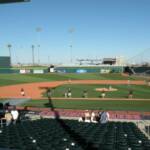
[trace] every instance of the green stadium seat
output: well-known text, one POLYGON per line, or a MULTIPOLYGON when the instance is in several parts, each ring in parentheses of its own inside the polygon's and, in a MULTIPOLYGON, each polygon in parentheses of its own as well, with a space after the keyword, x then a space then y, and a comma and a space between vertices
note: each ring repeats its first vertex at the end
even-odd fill
POLYGON ((16 125, 12 125, 8 127, 2 127, 3 132, 0 135, 0 148, 13 148, 21 150, 31 150, 29 149, 36 150, 59 150, 63 149, 64 150, 68 148, 70 150, 83 150, 88 148, 98 150, 128 150, 129 146, 133 150, 150 150, 150 142, 144 134, 132 123, 110 122, 106 124, 102 125, 98 124, 80 122, 73 120, 65 120, 59 121, 52 119, 43 119, 39 120, 31 121, 26 121, 16 125), (63 126, 60 124, 63 123, 63 126))

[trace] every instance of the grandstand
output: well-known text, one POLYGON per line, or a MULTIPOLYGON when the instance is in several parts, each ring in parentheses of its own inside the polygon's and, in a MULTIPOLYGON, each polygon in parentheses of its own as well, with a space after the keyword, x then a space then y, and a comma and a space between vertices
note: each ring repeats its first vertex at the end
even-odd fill
POLYGON ((43 119, 39 120, 31 121, 25 121, 15 126, 14 125, 1 129, 0 138, 0 146, 4 148, 12 149, 29 150, 50 150, 54 149, 61 150, 85 150, 83 149, 90 150, 150 150, 150 142, 146 136, 139 129, 136 125, 132 123, 122 122, 110 122, 103 125, 91 123, 86 123, 78 122, 74 120, 65 120, 43 119))
POLYGON ((133 67, 127 66, 129 67, 125 67, 124 72, 129 73, 131 76, 131 74, 136 75, 144 75, 147 76, 145 75, 149 76, 150 74, 150 67, 148 66, 131 66, 133 67))
POLYGON ((137 75, 145 75, 149 76, 150 74, 150 58, 149 60, 150 56, 150 49, 146 49, 142 51, 138 54, 128 59, 127 62, 126 66, 124 70, 127 73, 137 75))
MULTIPOLYGON (((1 11, 2 16, 1 33, 2 40, 0 44, 12 42, 7 45, 9 52, 9 57, 0 56, 0 150, 150 150, 150 73, 150 50, 148 49, 129 59, 125 62, 123 57, 115 57, 114 49, 126 49, 125 53, 131 54, 129 47, 123 46, 124 42, 132 43, 130 37, 135 40, 141 36, 139 31, 136 39, 126 33, 127 29, 131 34, 129 23, 134 23, 132 14, 136 14, 136 21, 138 16, 134 11, 131 15, 132 1, 127 13, 121 13, 126 7, 125 3, 122 3, 123 9, 119 5, 120 2, 112 2, 114 8, 110 5, 98 1, 94 2, 80 3, 65 1, 60 2, 50 1, 34 1, 20 5, 15 3, 20 2, 29 2, 32 0, 0 0, 1 7, 5 6, 1 11), (69 46, 70 52, 70 63, 65 64, 61 61, 67 61, 68 57, 66 45, 64 45, 68 39, 66 38, 65 27, 73 23, 78 27, 77 37, 73 38, 74 27, 69 30, 70 38, 69 46), (16 108, 19 115, 15 124, 14 119, 11 111, 16 108), (104 112, 109 115, 108 119, 105 123, 100 121, 104 112), (76 57, 84 57, 81 59, 77 59, 78 64, 73 64, 76 57), (40 39, 40 33, 43 29, 44 27, 43 39, 40 39), (86 123, 86 112, 89 112, 89 119, 86 123), (11 59, 11 48, 13 44, 13 54, 11 59), (104 53, 106 49, 111 49, 106 55, 104 53), (126 22, 115 20, 118 18, 122 19, 126 22), (96 115, 92 122, 92 113, 96 115), (143 76, 130 76, 127 74, 134 75, 145 75, 143 76), (106 18, 114 15, 115 11, 115 18, 106 18), (20 62, 15 66, 15 61, 18 62, 18 57, 20 62), (80 45, 74 44, 75 39, 80 45), (92 16, 93 10, 96 10, 93 17, 92 16), (95 59, 92 59, 92 55, 96 55, 95 59), (103 7, 100 10, 99 3, 103 7), (36 27, 39 23, 42 27, 36 27), (35 39, 35 31, 37 35, 37 39, 35 39), (57 62, 54 66, 52 61, 57 62), (144 76, 148 75, 148 80, 144 76), (9 113, 9 118, 5 115, 9 113), (12 3, 10 7, 8 3, 12 3), (121 32, 122 28, 125 32, 121 32), (15 7, 10 9, 13 5, 15 7), (104 98, 102 94, 106 95, 104 98), (105 30, 103 34, 102 30, 105 30), (82 52, 80 51, 86 49, 82 52)), ((133 24, 132 34, 134 35, 136 30, 141 31, 137 28, 138 22, 136 22, 136 29, 133 24)))

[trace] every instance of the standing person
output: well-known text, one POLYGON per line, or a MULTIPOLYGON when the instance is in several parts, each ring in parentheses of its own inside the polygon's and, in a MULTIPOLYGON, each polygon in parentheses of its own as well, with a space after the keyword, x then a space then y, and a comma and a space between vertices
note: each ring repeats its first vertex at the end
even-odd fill
POLYGON ((101 94, 101 97, 104 98, 105 98, 106 94, 104 89, 101 94))
POLYGON ((85 116, 85 122, 91 122, 91 116, 89 111, 87 110, 86 109, 85 116))
POLYGON ((15 105, 11 111, 12 118, 13 120, 13 124, 16 124, 16 122, 19 116, 19 113, 17 109, 16 110, 16 106, 15 105))
POLYGON ((127 81, 128 86, 130 86, 130 80, 127 81))
POLYGON ((66 90, 64 94, 65 98, 67 98, 67 94, 66 90))
POLYGON ((70 88, 68 88, 68 96, 69 98, 72 97, 72 93, 70 88))
POLYGON ((107 123, 109 120, 109 113, 105 111, 102 111, 100 114, 100 123, 103 124, 107 123))
POLYGON ((129 91, 128 98, 131 98, 132 100, 133 96, 133 90, 131 88, 129 91))
POLYGON ((47 96, 50 100, 52 95, 51 89, 48 88, 47 91, 47 96))
POLYGON ((96 115, 94 111, 91 113, 91 122, 96 123, 97 123, 96 119, 96 115))
POLYGON ((23 88, 21 88, 21 92, 20 90, 21 94, 21 96, 25 96, 25 92, 23 88))
POLYGON ((5 112, 5 116, 4 117, 6 120, 6 126, 9 126, 11 123, 13 118, 12 117, 11 113, 7 110, 5 112))
POLYGON ((85 98, 89 97, 88 96, 87 90, 84 90, 83 93, 83 97, 85 98))
POLYGON ((112 86, 110 84, 109 89, 110 90, 112 90, 112 86))

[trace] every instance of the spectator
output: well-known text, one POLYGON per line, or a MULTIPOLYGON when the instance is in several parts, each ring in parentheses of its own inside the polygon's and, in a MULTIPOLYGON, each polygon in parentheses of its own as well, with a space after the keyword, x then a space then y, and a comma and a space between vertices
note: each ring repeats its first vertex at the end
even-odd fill
POLYGON ((16 111, 16 107, 15 105, 12 111, 11 109, 12 120, 13 118, 13 124, 16 124, 16 122, 19 116, 19 113, 17 109, 16 111))
POLYGON ((78 121, 80 122, 84 122, 85 121, 85 117, 83 116, 79 118, 78 121))
POLYGON ((103 124, 107 123, 109 120, 109 113, 105 111, 103 111, 99 114, 100 116, 100 123, 103 124))
POLYGON ((90 114, 88 110, 86 110, 85 115, 85 122, 91 122, 91 118, 90 114))
POLYGON ((95 112, 92 112, 91 115, 91 122, 96 123, 97 123, 96 119, 96 115, 95 112))
POLYGON ((10 125, 12 121, 12 117, 11 113, 7 110, 5 112, 5 116, 4 117, 6 120, 6 126, 9 126, 10 125))

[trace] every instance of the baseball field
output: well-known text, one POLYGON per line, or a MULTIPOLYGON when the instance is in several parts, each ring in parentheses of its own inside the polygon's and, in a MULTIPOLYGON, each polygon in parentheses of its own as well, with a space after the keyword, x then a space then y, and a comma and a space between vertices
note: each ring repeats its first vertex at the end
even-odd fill
POLYGON ((54 108, 77 109, 95 109, 118 110, 141 111, 150 111, 150 86, 147 85, 146 80, 148 80, 142 77, 126 76, 119 74, 110 74, 88 73, 81 74, 69 73, 51 73, 49 74, 0 74, 0 97, 1 101, 4 100, 14 98, 28 98, 31 100, 21 105, 23 106, 42 107, 50 107, 48 101, 46 94, 46 89, 50 87, 52 94, 52 103, 54 108), (110 91, 106 92, 106 97, 101 99, 101 93, 95 89, 101 89, 105 88, 109 89, 110 85, 112 89, 117 89, 114 91, 110 91), (69 87, 72 92, 72 97, 68 98, 64 97, 64 93, 69 87), (133 94, 133 98, 131 99, 128 98, 128 93, 132 88, 133 94), (24 97, 20 95, 20 90, 22 87, 25 91, 25 95, 24 97), (83 98, 83 91, 86 90, 88 94, 87 98, 83 98))

